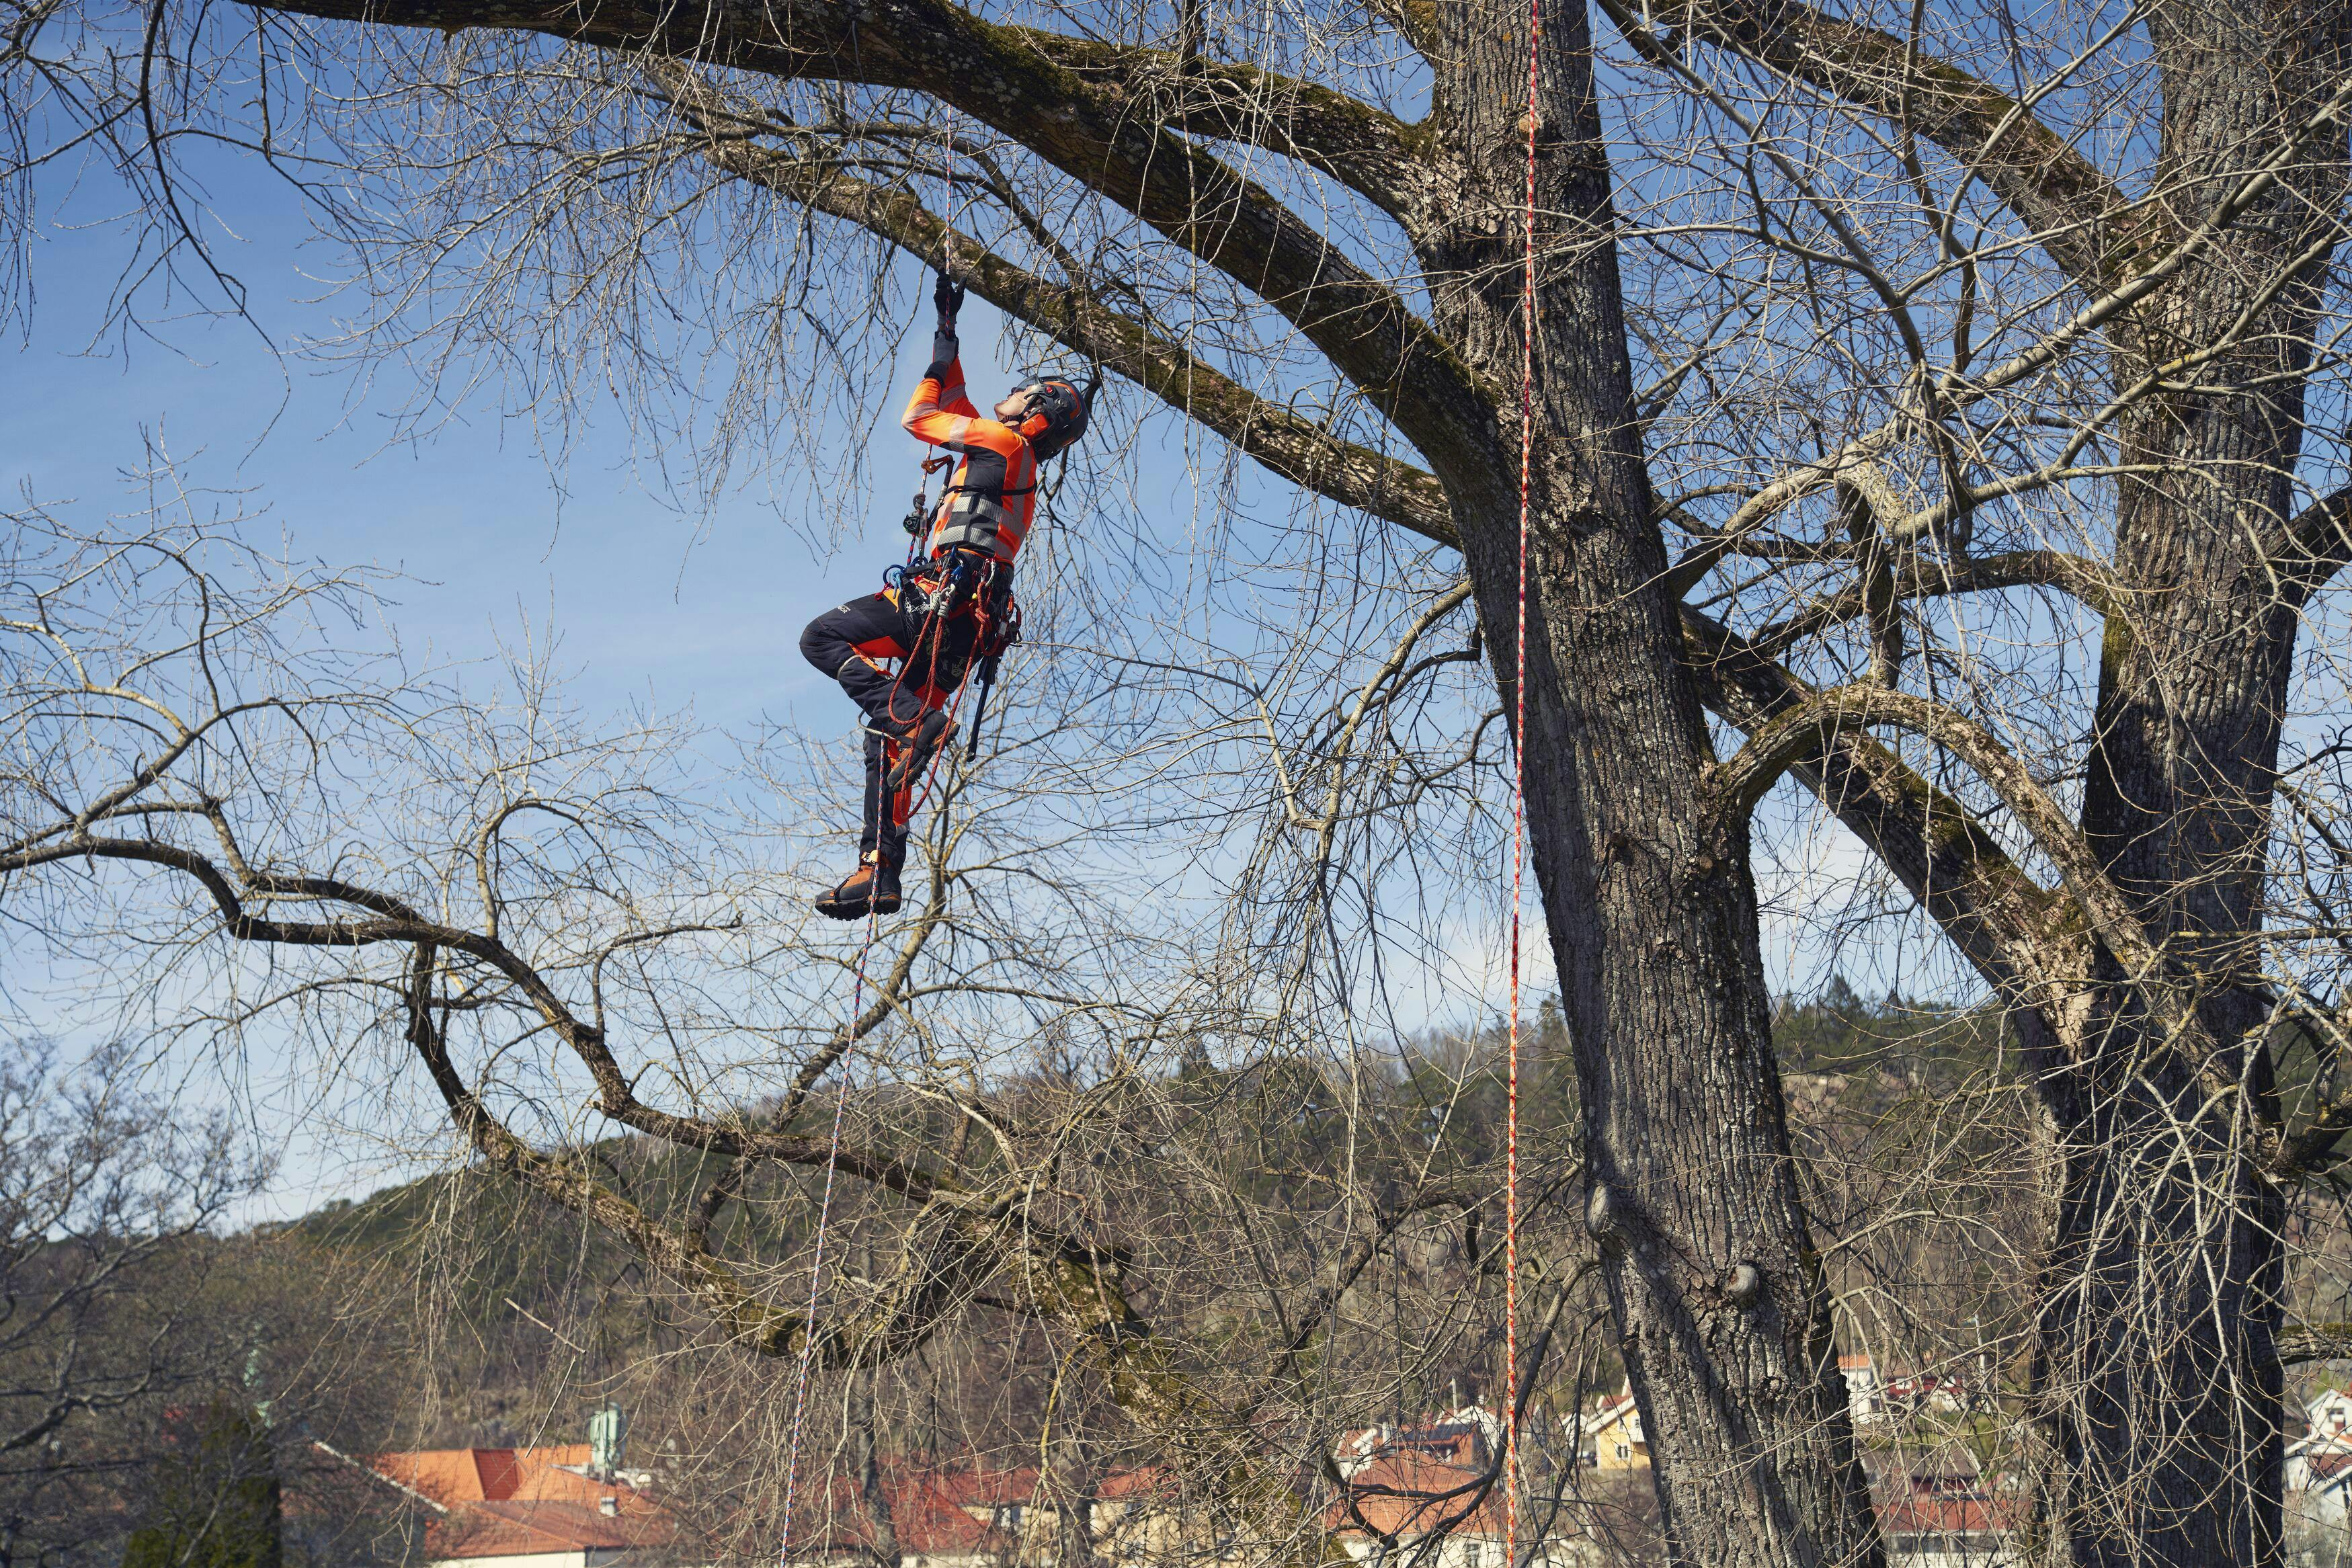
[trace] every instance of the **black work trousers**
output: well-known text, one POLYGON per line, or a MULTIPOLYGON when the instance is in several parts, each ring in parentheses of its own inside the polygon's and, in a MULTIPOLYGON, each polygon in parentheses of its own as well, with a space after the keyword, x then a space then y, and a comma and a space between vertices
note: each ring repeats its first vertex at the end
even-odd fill
POLYGON ((883 794, 886 740, 908 731, 926 709, 957 689, 971 659, 978 622, 969 612, 941 620, 907 613, 889 594, 877 593, 851 601, 814 619, 803 632, 799 646, 814 667, 838 681, 866 717, 864 802, 860 851, 897 868, 904 862, 906 827, 883 794), (902 661, 904 668, 895 672, 883 666, 886 660, 902 661))

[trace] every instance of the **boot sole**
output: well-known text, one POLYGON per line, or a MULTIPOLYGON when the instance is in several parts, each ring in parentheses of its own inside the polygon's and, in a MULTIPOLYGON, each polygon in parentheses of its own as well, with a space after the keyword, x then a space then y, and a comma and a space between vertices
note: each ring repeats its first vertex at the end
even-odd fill
POLYGON ((902 900, 899 895, 887 895, 881 898, 853 901, 817 900, 812 907, 822 916, 842 921, 852 921, 865 917, 870 914, 885 915, 895 914, 901 907, 902 900))

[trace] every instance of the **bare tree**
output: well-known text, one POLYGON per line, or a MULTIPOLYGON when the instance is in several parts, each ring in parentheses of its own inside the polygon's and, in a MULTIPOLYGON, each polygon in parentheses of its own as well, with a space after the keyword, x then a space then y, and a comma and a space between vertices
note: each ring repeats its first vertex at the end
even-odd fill
POLYGON ((210 1397, 221 1371, 204 1309, 203 1281, 210 1270, 201 1245, 234 1205, 257 1191, 267 1171, 245 1156, 226 1121, 185 1123, 136 1088, 119 1056, 104 1055, 76 1071, 59 1066, 53 1047, 20 1041, 0 1065, 0 1561, 15 1563, 92 1561, 121 1549, 124 1495, 134 1494, 143 1456, 127 1435, 174 1399, 210 1397))
MULTIPOLYGON (((1034 902, 1018 898, 1041 857, 982 797, 982 769, 958 773, 940 792, 924 912, 869 951, 802 914, 806 878, 771 862, 767 834, 668 769, 692 748, 664 726, 603 734, 579 727, 530 676, 508 706, 343 648, 322 628, 363 611, 363 580, 278 568, 219 523, 185 521, 90 537, 32 513, 18 517, 15 579, 26 588, 17 803, 36 814, 65 778, 129 770, 148 831, 130 856, 51 850, 79 836, 31 831, 11 901, 61 963, 136 944, 152 961, 110 977, 104 1006, 234 1058, 259 1042, 317 1052, 348 1083, 418 1072, 471 1158, 623 1243, 704 1325, 677 1354, 713 1335, 854 1392, 875 1368, 916 1358, 974 1315, 1008 1314, 1055 1387, 1087 1375, 1209 1528, 1286 1552, 1318 1552, 1319 1516, 1291 1479, 1349 1409, 1428 1382, 1399 1357, 1486 1364, 1495 1332, 1492 1152, 1430 1147, 1428 1108, 1380 1133, 1334 1085, 1283 1056, 1171 1084, 1170 1067, 1220 1036, 1246 1065, 1287 1027, 1259 998, 1152 950, 1164 933, 1108 916, 1126 893, 1064 875, 1034 902), (1410 1333, 1339 1311, 1350 1291, 1389 1276, 1398 1234, 1467 1224, 1468 1258, 1413 1285, 1410 1333), (1318 1129, 1277 1193, 1254 1191, 1251 1125, 1295 1126, 1307 1106, 1318 1129), (643 1142, 606 1148, 577 1118, 587 1107, 643 1142), (176 872, 173 881, 110 875, 116 859, 176 872), (625 1069, 618 1041, 670 1042, 625 1069), (1157 1322, 1138 1307, 1139 1276, 1164 1311, 1157 1322), (320 899, 370 912, 308 914, 320 899)), ((769 1503, 722 1511, 731 1532, 772 1529, 798 1396, 764 1391, 746 1486, 769 1503)), ((822 1387, 808 1460, 873 1423, 825 1416, 822 1387)), ((1561 1191, 1573 1171, 1555 1155, 1529 1162, 1531 1200, 1561 1191)), ((1541 1298, 1553 1320, 1568 1309, 1565 1274, 1541 1298)), ((1045 1400, 1048 1411, 1085 1407, 1076 1388, 1045 1400)), ((1556 1233, 1538 1257, 1573 1257, 1556 1233)))
MULTIPOLYGON (((1528 822, 1577 1067, 1587 1211, 1659 1469, 1663 1526, 1676 1552, 1706 1563, 1873 1561, 1878 1553, 1832 1350, 1838 1325, 1801 1197, 1770 1040, 1749 818, 1791 779, 1852 831, 2010 1016, 2050 1134, 2032 1355, 2050 1459, 2037 1502, 2050 1542, 2077 1561, 2269 1561, 2277 1555, 2289 1206, 2336 1158, 2340 857, 2335 737, 2320 727, 2336 674, 2324 589, 2347 551, 2335 402, 2347 61, 2343 8, 2178 4, 2016 17, 1961 5, 1840 17, 1805 6, 1604 6, 1612 55, 1575 12, 1412 4, 1299 13, 1048 5, 1003 22, 946 5, 515 14, 457 0, 257 6, 254 33, 172 35, 178 82, 365 59, 356 92, 295 94, 270 129, 341 182, 321 196, 384 293, 353 352, 407 352, 446 380, 506 356, 564 378, 615 362, 639 407, 693 406, 650 322, 658 304, 749 347, 713 426, 677 421, 724 465, 807 397, 856 398, 872 350, 842 346, 826 309, 886 295, 890 251, 955 269, 1024 329, 1101 362, 1299 489, 1459 555, 1507 709, 1525 702, 1528 822), (2282 1108, 2275 1056, 2284 1034, 2320 1043, 2315 1109, 2282 1108), (1538 276, 1523 312, 1518 223, 1532 166, 1538 276)), ((216 792, 158 795, 226 713, 198 705, 161 762, 118 746, 106 787, 50 789, 3 863, 24 872, 104 856, 196 878, 229 936, 275 947, 397 946, 404 1036, 482 1155, 618 1231, 746 1342, 855 1365, 921 1341, 937 1290, 1009 1269, 1032 1309, 1081 1336, 1113 1396, 1197 1470, 1231 1463, 1234 1410, 1174 1381, 1087 1232, 1009 1219, 1003 1191, 859 1138, 842 1169, 926 1215, 920 1263, 821 1329, 711 1265, 693 1218, 666 1226, 490 1112, 447 1033, 496 994, 570 1050, 617 1124, 751 1168, 824 1166, 831 1143, 797 1127, 823 1075, 904 1003, 962 883, 951 845, 868 1013, 808 1051, 772 1123, 656 1104, 608 1032, 599 982, 639 950, 716 938, 714 910, 669 911, 554 964, 509 943, 494 844, 530 805, 505 800, 415 888, 255 860, 216 792), (205 852, 148 830, 183 818, 215 835, 205 852)), ((1386 891, 1338 870, 1420 809, 1433 737, 1384 727, 1459 591, 1371 546, 1321 563, 1318 580, 1418 592, 1403 637, 1348 637, 1388 661, 1272 750, 1276 933, 1302 977, 1341 962, 1332 911, 1386 891)), ((244 124, 242 101, 190 92, 189 123, 244 124)), ((1431 720, 1475 754, 1486 704, 1431 720)), ((1188 1031, 1238 1023, 1187 996, 1188 1031)), ((57 706, 100 690, 47 676, 57 706)))

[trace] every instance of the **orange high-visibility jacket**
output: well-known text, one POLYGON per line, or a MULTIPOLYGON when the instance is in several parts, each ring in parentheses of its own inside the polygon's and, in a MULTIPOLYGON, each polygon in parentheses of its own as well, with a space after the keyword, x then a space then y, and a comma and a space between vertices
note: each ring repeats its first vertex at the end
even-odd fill
POLYGON ((1035 500, 1036 459, 1028 443, 1015 429, 981 414, 968 398, 959 359, 949 363, 944 381, 926 376, 915 392, 903 417, 904 427, 919 440, 962 455, 929 537, 926 552, 935 557, 957 546, 987 552, 1009 566, 1013 562, 1030 526, 1035 500))

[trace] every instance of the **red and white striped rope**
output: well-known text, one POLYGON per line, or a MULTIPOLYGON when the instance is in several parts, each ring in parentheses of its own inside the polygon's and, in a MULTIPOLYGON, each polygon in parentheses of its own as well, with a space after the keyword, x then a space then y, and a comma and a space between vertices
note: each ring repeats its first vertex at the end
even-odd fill
MULTIPOLYGON (((850 1086, 849 1062, 856 1047, 854 1039, 844 1051, 842 1080, 836 1094, 811 1269, 811 1282, 795 1378, 779 1552, 779 1568, 790 1568, 798 1460, 802 1450, 810 1370, 813 1354, 831 1207, 835 1191, 841 1133, 850 1086)), ((866 966, 878 921, 869 904, 866 934, 856 967, 848 1029, 854 1031, 862 1005, 866 966)))
POLYGON ((1530 528, 1534 350, 1537 302, 1536 213, 1541 25, 1541 0, 1530 0, 1527 109, 1523 122, 1528 145, 1523 219, 1522 386, 1513 733, 1514 747, 1509 1027, 1507 1085, 1505 1274, 1506 1319, 1502 1459, 1505 1469, 1504 1568, 1517 1568, 1518 1464, 1518 1170, 1523 889, 1525 864, 1525 768, 1528 582, 1530 528))

